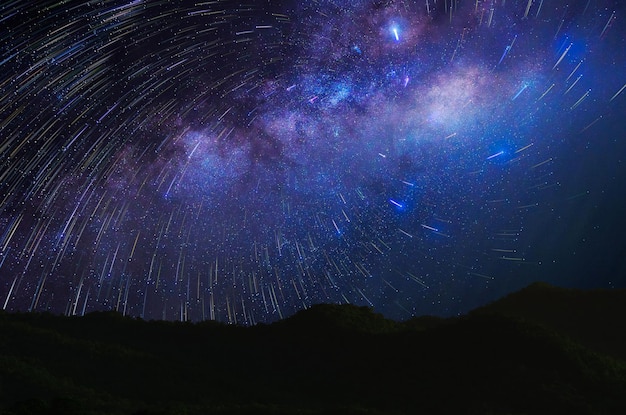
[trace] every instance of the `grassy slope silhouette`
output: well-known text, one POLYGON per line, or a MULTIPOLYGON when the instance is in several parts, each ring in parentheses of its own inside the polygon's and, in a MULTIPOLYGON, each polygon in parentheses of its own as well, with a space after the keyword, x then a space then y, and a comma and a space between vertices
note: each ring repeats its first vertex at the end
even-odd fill
POLYGON ((0 314, 0 413, 5 414, 318 414, 546 414, 551 413, 594 414, 626 414, 626 363, 623 359, 624 333, 620 316, 625 316, 626 291, 577 291, 536 284, 460 318, 446 319, 423 317, 403 322, 390 321, 366 307, 327 305, 314 306, 278 323, 247 328, 207 323, 146 322, 110 313, 93 313, 84 317, 62 317, 45 314, 0 314))

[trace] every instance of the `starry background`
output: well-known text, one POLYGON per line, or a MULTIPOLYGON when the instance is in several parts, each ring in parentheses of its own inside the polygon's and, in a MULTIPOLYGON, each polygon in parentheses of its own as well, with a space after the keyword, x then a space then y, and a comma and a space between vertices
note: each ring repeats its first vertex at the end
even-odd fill
POLYGON ((7 0, 0 5, 0 305, 8 311, 47 311, 72 315, 98 310, 113 310, 147 319, 215 320, 243 324, 273 321, 320 302, 364 304, 396 320, 424 314, 447 316, 460 314, 539 279, 572 288, 626 287, 624 138, 626 130, 626 8, 616 0, 469 0, 391 1, 339 0, 300 1, 43 1, 7 0))

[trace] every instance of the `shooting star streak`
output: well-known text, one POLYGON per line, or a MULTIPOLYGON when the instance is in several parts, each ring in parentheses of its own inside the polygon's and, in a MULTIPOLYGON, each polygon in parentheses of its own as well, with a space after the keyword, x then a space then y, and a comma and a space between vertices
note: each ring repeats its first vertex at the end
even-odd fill
POLYGON ((609 101, 610 102, 611 102, 621 94, 626 88, 626 84, 624 84, 613 96, 609 101))
POLYGON ((488 157, 487 156, 487 160, 489 160, 504 154, 504 151, 500 151, 500 152, 494 154, 488 157))
POLYGON ((570 44, 565 50, 561 56, 555 64, 552 69, 553 70, 561 63, 573 45, 573 43, 570 43, 570 44))
POLYGON ((399 231, 403 234, 411 238, 413 238, 413 235, 407 232, 402 229, 398 228, 399 231))

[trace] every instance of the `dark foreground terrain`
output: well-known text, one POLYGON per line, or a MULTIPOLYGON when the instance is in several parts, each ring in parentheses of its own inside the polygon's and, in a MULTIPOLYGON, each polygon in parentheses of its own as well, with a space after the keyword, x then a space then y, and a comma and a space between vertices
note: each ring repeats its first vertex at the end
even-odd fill
POLYGON ((351 306, 319 305, 278 323, 247 328, 208 323, 196 324, 140 321, 111 313, 95 313, 82 317, 62 317, 43 314, 0 314, 0 414, 433 414, 626 414, 626 291, 577 291, 536 284, 458 319, 419 318, 400 323, 384 319, 367 308, 351 306))

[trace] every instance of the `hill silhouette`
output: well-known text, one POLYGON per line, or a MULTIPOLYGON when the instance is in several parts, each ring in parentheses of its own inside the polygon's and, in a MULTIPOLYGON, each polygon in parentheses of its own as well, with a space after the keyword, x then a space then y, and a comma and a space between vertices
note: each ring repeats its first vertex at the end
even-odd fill
POLYGON ((624 318, 626 314, 626 290, 584 290, 569 289, 553 286, 546 283, 535 283, 519 291, 511 294, 501 299, 471 312, 470 316, 485 315, 499 315, 522 319, 557 331, 562 334, 566 335, 592 349, 604 353, 626 360, 626 322, 624 318))
POLYGON ((197 323, 147 322, 110 313, 93 313, 83 317, 63 317, 46 314, 0 314, 0 413, 13 415, 46 414, 448 414, 626 414, 626 362, 616 354, 605 354, 620 347, 621 338, 609 333, 619 329, 615 308, 602 306, 624 298, 624 292, 566 290, 545 285, 534 285, 458 319, 424 317, 402 322, 390 321, 366 307, 343 305, 317 305, 275 324, 245 328, 211 322, 197 323), (590 334, 597 333, 601 341, 587 341, 590 334), (569 314, 563 307, 576 308, 569 314))

